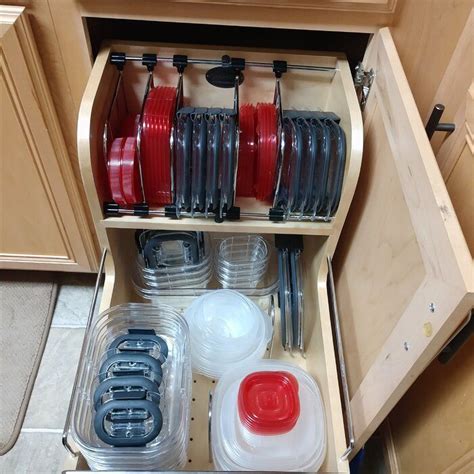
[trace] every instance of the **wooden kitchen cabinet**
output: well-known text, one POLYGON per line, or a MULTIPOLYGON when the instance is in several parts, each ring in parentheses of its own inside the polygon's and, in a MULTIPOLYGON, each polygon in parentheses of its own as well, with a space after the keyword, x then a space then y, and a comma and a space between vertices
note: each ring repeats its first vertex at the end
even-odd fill
MULTIPOLYGON (((159 51, 166 56, 173 55, 164 45, 116 43, 105 45, 97 57, 83 97, 78 124, 79 154, 84 184, 101 245, 108 250, 101 311, 117 304, 140 301, 130 276, 136 251, 133 236, 136 229, 180 229, 235 233, 299 233, 305 236, 304 269, 305 310, 310 317, 305 335, 308 349, 307 358, 290 359, 309 371, 321 386, 327 416, 328 448, 322 471, 348 472, 348 462, 342 455, 349 443, 345 433, 344 406, 338 395, 340 388, 333 338, 328 258, 334 258, 336 283, 335 288, 340 315, 349 386, 349 407, 352 414, 354 434, 352 457, 363 445, 433 358, 461 322, 473 304, 472 258, 426 135, 389 30, 384 27, 372 38, 363 61, 366 71, 374 69, 375 75, 361 119, 352 84, 347 78, 347 66, 341 61, 334 76, 317 81, 317 97, 324 98, 323 108, 334 108, 342 116, 350 150, 340 208, 332 221, 315 223, 288 222, 281 224, 243 218, 240 222, 215 223, 211 220, 184 218, 176 221, 160 215, 143 219, 135 216, 109 217, 102 212, 105 198, 102 147, 103 126, 113 95, 117 72, 109 61, 111 50, 124 51, 133 55, 159 51), (363 156, 360 162, 362 135, 364 139, 363 156)), ((202 435, 207 425, 206 412, 201 404, 193 406, 195 421, 191 433, 193 440, 189 452, 192 469, 213 469, 207 458, 207 437, 202 435)), ((129 102, 139 106, 145 77, 131 65, 126 93, 129 102)), ((210 386, 207 379, 194 388, 197 400, 204 398, 210 386)), ((319 57, 314 53, 313 61, 338 61, 330 55, 319 57)), ((163 74, 161 83, 171 85, 171 75, 163 74)), ((276 350, 275 357, 286 359, 288 355, 276 350)), ((196 93, 193 98, 198 101, 203 96, 196 93)), ((211 53, 196 49, 202 55, 211 53)))
POLYGON ((97 246, 87 220, 87 215, 80 197, 55 109, 52 102, 47 79, 42 69, 40 58, 28 20, 22 7, 0 6, 1 62, 1 155, 0 196, 1 200, 0 253, 0 268, 38 270, 79 271, 94 271, 97 266, 97 246))
MULTIPOLYGON (((425 11, 424 24, 437 15, 445 2, 423 0, 322 2, 295 1, 279 5, 262 1, 249 12, 247 1, 241 1, 97 2, 90 0, 48 0, 26 4, 33 18, 38 44, 51 54, 43 59, 49 82, 57 87, 52 92, 60 124, 64 129, 70 160, 75 161, 75 116, 79 113, 79 153, 85 193, 101 247, 108 249, 105 287, 100 309, 138 300, 130 276, 134 258, 133 233, 135 229, 187 229, 230 232, 295 233, 305 234, 305 304, 313 322, 307 334, 310 350, 308 359, 297 362, 311 372, 321 385, 327 413, 330 444, 323 470, 347 472, 349 463, 340 457, 348 444, 344 426, 344 405, 339 398, 338 366, 336 362, 327 285, 328 268, 327 257, 333 257, 338 301, 349 380, 350 405, 354 421, 355 453, 381 423, 453 333, 473 305, 472 256, 463 222, 468 222, 455 190, 464 186, 471 142, 464 140, 461 157, 446 189, 424 130, 413 95, 424 118, 443 69, 449 62, 448 47, 455 43, 450 36, 430 73, 432 60, 426 51, 436 50, 438 43, 431 41, 428 25, 420 32, 411 12, 425 11), (96 184, 100 128, 112 90, 114 70, 107 66, 108 51, 104 48, 97 58, 92 57, 85 19, 89 17, 160 22, 225 25, 370 33, 375 34, 363 62, 366 69, 374 68, 375 78, 363 115, 363 124, 351 138, 361 140, 346 172, 345 199, 336 219, 328 224, 276 226, 267 222, 216 223, 200 220, 172 221, 166 218, 106 217, 102 211, 102 198, 96 184), (413 48, 413 40, 423 36, 423 44, 413 48), (423 88, 422 76, 431 78, 429 87, 423 88), (393 25, 394 42, 388 29, 379 27, 393 25), (408 65, 408 82, 402 66, 408 65), (362 135, 365 142, 361 161, 362 135)), ((190 454, 195 469, 212 469, 207 459, 207 439, 191 445, 190 454)), ((69 256, 63 231, 62 237, 39 240, 51 254, 69 256)), ((446 14, 457 30, 467 2, 457 2, 446 14)), ((52 231, 59 228, 57 214, 47 209, 43 218, 52 231)), ((195 434, 204 432, 207 420, 203 411, 196 415, 195 434)), ((70 221, 61 228, 75 235, 78 224, 70 221)), ((197 389, 198 397, 205 397, 209 383, 203 382, 197 389)), ((147 47, 128 44, 124 47, 143 52, 147 47)), ((27 178, 38 183, 44 174, 27 178)), ((38 222, 29 220, 30 228, 36 228, 38 222)), ((66 186, 62 190, 68 195, 73 187, 66 186)), ((74 207, 67 200, 57 205, 74 207)), ((47 202, 40 194, 35 201, 47 202)), ((352 121, 356 115, 352 106, 352 121)))

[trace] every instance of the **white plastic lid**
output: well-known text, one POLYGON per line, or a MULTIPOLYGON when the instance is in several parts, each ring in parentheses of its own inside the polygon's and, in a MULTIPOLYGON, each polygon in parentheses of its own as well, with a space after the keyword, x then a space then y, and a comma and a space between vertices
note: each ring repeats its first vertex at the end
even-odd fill
POLYGON ((294 365, 274 360, 263 360, 246 367, 238 367, 225 373, 218 383, 214 393, 212 407, 211 440, 214 463, 217 470, 240 471, 244 470, 277 471, 317 471, 323 463, 326 452, 326 426, 323 401, 318 386, 311 376, 302 369, 294 365), (242 425, 238 412, 238 394, 241 381, 249 374, 262 371, 284 371, 296 376, 299 386, 300 415, 293 429, 286 433, 277 435, 259 435, 251 432, 242 425))

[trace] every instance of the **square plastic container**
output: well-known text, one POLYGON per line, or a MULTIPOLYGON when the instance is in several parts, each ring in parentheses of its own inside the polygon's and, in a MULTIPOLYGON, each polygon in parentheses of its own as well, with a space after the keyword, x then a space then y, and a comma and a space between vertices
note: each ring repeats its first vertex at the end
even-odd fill
POLYGON ((218 244, 217 269, 217 278, 223 288, 239 288, 256 287, 266 273, 270 256, 270 249, 268 244, 264 238, 258 235, 240 235, 226 238, 218 244))
POLYGON ((318 386, 311 376, 300 368, 291 364, 273 360, 263 360, 227 371, 219 381, 213 395, 211 413, 211 431, 210 435, 213 459, 216 471, 278 471, 317 472, 325 458, 326 450, 326 425, 323 401, 318 386), (262 387, 262 378, 269 378, 269 372, 275 372, 275 376, 283 373, 287 379, 295 378, 291 390, 274 380, 262 387), (258 383, 252 382, 249 390, 247 377, 253 374, 259 378, 258 383), (242 396, 246 397, 245 411, 242 415, 242 396), (280 416, 283 426, 274 420, 280 416), (266 429, 266 435, 258 431, 262 427, 266 429), (253 419, 250 427, 247 415, 253 419), (296 386, 298 401, 294 400, 296 386), (274 434, 269 434, 268 427, 274 434))

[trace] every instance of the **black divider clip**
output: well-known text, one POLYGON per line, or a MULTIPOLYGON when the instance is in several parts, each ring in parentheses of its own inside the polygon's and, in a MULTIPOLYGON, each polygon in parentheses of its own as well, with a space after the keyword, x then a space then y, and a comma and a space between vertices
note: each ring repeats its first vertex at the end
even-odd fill
POLYGON ((275 234, 275 246, 279 249, 293 249, 302 250, 304 249, 303 240, 303 235, 297 235, 275 234))
POLYGON ((173 54, 173 65, 177 70, 179 74, 183 73, 188 64, 188 56, 175 54, 174 56, 173 54))
POLYGON ((149 215, 149 205, 146 203, 138 203, 140 204, 135 204, 133 208, 133 215, 141 217, 145 217, 149 215))
POLYGON ((156 54, 144 53, 142 56, 142 65, 146 66, 148 71, 148 72, 152 72, 157 63, 157 56, 156 54))
POLYGON ((227 55, 223 55, 222 58, 222 66, 225 67, 229 67, 233 69, 237 72, 242 72, 245 68, 245 59, 243 58, 231 58, 231 57, 227 55))
POLYGON ((176 207, 175 205, 168 205, 164 207, 165 214, 165 218, 166 217, 174 219, 178 219, 179 218, 176 207))
POLYGON ((229 221, 233 221, 240 220, 240 207, 233 206, 227 210, 226 213, 226 217, 229 221))
POLYGON ((122 71, 124 68, 126 60, 126 54, 122 52, 112 52, 110 56, 110 63, 116 66, 119 71, 122 71))
POLYGON ((105 217, 115 217, 120 216, 119 209, 120 211, 119 205, 112 201, 113 202, 104 202, 103 209, 103 210, 105 217))
POLYGON ((284 210, 281 208, 270 208, 269 211, 269 220, 273 222, 280 222, 284 221, 285 217, 284 214, 284 210))
POLYGON ((273 71, 275 75, 276 78, 281 78, 283 73, 287 73, 287 63, 286 61, 278 60, 274 60, 273 63, 273 71))

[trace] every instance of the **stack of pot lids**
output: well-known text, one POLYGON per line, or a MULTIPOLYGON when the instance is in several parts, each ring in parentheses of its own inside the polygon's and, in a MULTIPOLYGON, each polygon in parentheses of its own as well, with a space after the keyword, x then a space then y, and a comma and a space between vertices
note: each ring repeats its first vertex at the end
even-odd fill
POLYGON ((251 363, 263 357, 272 335, 272 324, 269 316, 263 313, 261 309, 251 300, 237 291, 231 290, 217 290, 201 296, 193 301, 185 312, 185 317, 190 328, 191 340, 191 354, 193 370, 210 378, 218 378, 228 369, 243 363, 251 363))
POLYGON ((323 401, 318 386, 309 374, 295 365, 274 360, 263 360, 235 368, 225 373, 218 383, 214 392, 212 404, 211 435, 211 442, 214 465, 217 470, 240 471, 248 470, 265 471, 318 471, 324 461, 326 450, 326 427, 323 401))

